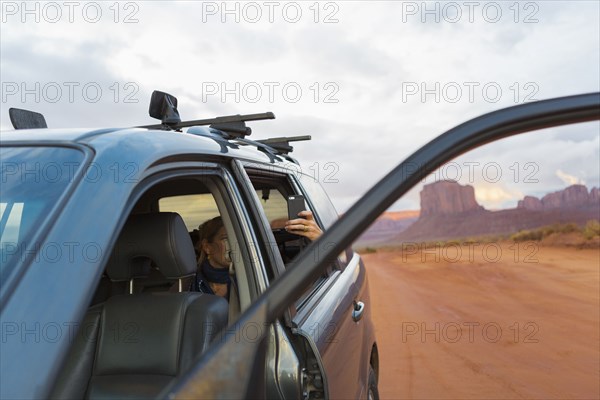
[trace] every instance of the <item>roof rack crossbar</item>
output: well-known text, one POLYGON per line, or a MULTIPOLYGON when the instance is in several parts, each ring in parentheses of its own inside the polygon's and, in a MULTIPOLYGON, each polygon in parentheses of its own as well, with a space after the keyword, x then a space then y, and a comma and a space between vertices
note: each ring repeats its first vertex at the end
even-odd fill
POLYGON ((239 138, 234 141, 239 144, 255 146, 258 150, 264 153, 273 161, 281 157, 289 161, 299 165, 298 161, 288 155, 288 153, 272 146, 268 144, 263 143, 260 141, 255 141, 245 138, 239 138))
MULTIPOLYGON (((255 121, 258 120, 275 119, 275 115, 271 112, 241 115, 239 114, 235 115, 223 116, 210 119, 193 120, 189 121, 184 121, 168 126, 172 129, 178 129, 195 126, 218 124, 225 124, 239 122, 255 121)), ((149 125, 139 126, 139 128, 156 129, 165 129, 165 124, 156 124, 154 125, 149 125)))
POLYGON ((290 142, 299 141, 311 140, 311 135, 302 135, 304 136, 284 137, 279 137, 271 138, 267 139, 257 140, 257 142, 265 144, 283 154, 287 154, 293 151, 293 147, 289 144, 290 142))

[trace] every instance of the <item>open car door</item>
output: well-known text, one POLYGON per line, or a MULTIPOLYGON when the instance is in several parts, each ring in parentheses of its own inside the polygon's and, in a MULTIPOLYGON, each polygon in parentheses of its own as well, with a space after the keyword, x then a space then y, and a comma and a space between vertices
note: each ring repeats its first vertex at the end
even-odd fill
MULTIPOLYGON (((268 325, 281 316, 292 301, 300 296, 306 285, 322 273, 333 260, 371 225, 379 215, 428 175, 443 164, 472 149, 503 138, 534 130, 600 119, 600 93, 592 93, 524 104, 489 113, 464 123, 444 133, 421 148, 399 165, 380 181, 315 242, 309 245, 298 257, 298 262, 270 286, 240 318, 235 325, 239 330, 246 324, 268 325)), ((161 395, 165 398, 211 398, 220 399, 265 397, 264 383, 264 339, 244 340, 244 335, 236 335, 232 332, 226 332, 221 340, 202 356, 193 367, 178 380, 172 383, 161 395)))

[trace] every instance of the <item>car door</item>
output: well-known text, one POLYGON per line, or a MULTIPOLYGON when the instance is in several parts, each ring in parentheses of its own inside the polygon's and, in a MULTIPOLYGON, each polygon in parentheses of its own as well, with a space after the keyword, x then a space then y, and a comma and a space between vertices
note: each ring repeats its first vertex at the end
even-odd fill
MULTIPOLYGON (((285 169, 257 163, 248 163, 234 162, 234 169, 238 177, 240 187, 245 187, 247 204, 257 222, 255 226, 258 236, 262 235, 262 239, 256 246, 262 253, 262 258, 266 266, 266 274, 272 282, 294 263, 294 258, 297 253, 306 243, 302 238, 285 232, 282 228, 284 222, 288 219, 287 196, 300 193, 298 188, 294 186, 285 169)), ((268 331, 269 338, 266 351, 266 361, 267 377, 266 388, 268 397, 295 398, 302 392, 326 391, 327 387, 323 382, 326 378, 319 351, 315 342, 314 332, 309 332, 299 328, 295 321, 296 309, 290 307, 268 331)), ((297 302, 306 301, 310 294, 322 288, 329 280, 330 271, 327 271, 312 282, 297 302)))
MULTIPOLYGON (((256 322, 269 323, 278 318, 303 291, 306 286, 327 269, 328 265, 384 211, 409 190, 442 164, 470 150, 487 143, 521 133, 533 130, 600 119, 600 92, 523 104, 487 114, 462 124, 438 137, 414 153, 388 174, 353 206, 320 239, 307 247, 295 267, 290 269, 272 284, 266 292, 240 317, 240 323, 256 322), (322 246, 323 243, 331 243, 329 247, 322 246)), ((226 366, 233 362, 241 361, 241 357, 254 357, 260 354, 256 343, 230 340, 218 345, 211 353, 200 360, 197 366, 171 387, 169 393, 184 397, 203 384, 203 395, 225 397, 246 397, 252 394, 252 385, 248 385, 254 363, 249 361, 237 369, 238 374, 231 378, 247 384, 237 388, 213 388, 210 382, 218 382, 226 366)))
MULTIPOLYGON (((332 270, 326 283, 312 292, 304 302, 295 302, 296 312, 293 322, 297 329, 308 333, 313 337, 324 364, 330 396, 334 398, 361 398, 367 384, 369 357, 374 339, 373 329, 369 318, 361 318, 370 313, 370 303, 368 295, 365 267, 359 255, 349 248, 342 251, 332 265, 332 270)), ((313 176, 295 172, 291 177, 299 191, 304 194, 310 207, 325 230, 335 223, 338 217, 336 210, 323 189, 313 176)))

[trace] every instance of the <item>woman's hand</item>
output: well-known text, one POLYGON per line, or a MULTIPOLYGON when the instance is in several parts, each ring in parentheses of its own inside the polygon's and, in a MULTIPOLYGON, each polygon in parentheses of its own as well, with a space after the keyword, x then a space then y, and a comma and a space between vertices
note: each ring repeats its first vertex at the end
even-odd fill
POLYGON ((298 216, 304 218, 299 218, 287 221, 285 225, 286 231, 305 237, 312 241, 316 240, 321 236, 323 232, 319 227, 314 220, 314 217, 311 211, 307 210, 299 212, 298 216))

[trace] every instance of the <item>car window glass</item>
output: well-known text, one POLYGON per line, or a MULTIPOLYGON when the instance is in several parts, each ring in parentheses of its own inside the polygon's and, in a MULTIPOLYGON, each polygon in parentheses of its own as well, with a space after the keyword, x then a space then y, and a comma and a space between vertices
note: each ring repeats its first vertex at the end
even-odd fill
POLYGON ((197 229, 200 224, 214 217, 219 215, 219 211, 213 195, 209 193, 207 194, 197 194, 176 196, 166 197, 159 199, 159 211, 164 212, 176 212, 180 214, 186 225, 189 230, 197 229))
POLYGON ((312 203, 325 229, 329 228, 338 218, 338 214, 333 204, 320 184, 311 176, 302 174, 298 174, 302 187, 307 193, 308 197, 312 203))
MULTIPOLYGON (((306 192, 315 209, 315 212, 325 229, 329 228, 339 217, 334 205, 321 185, 312 176, 301 174, 295 174, 299 177, 301 185, 306 192)), ((350 248, 341 253, 338 257, 338 261, 341 267, 345 266, 352 256, 352 252, 350 248)))
POLYGON ((83 160, 83 154, 75 149, 43 147, 2 147, 0 151, 1 166, 2 174, 1 181, 2 191, 0 197, 0 229, 1 277, 5 278, 15 264, 32 252, 40 244, 30 243, 33 236, 42 228, 43 222, 73 179, 83 160))
POLYGON ((257 197, 261 200, 261 204, 269 222, 272 228, 278 227, 282 227, 287 219, 287 201, 283 194, 279 190, 266 188, 268 189, 260 189, 256 190, 257 197))

